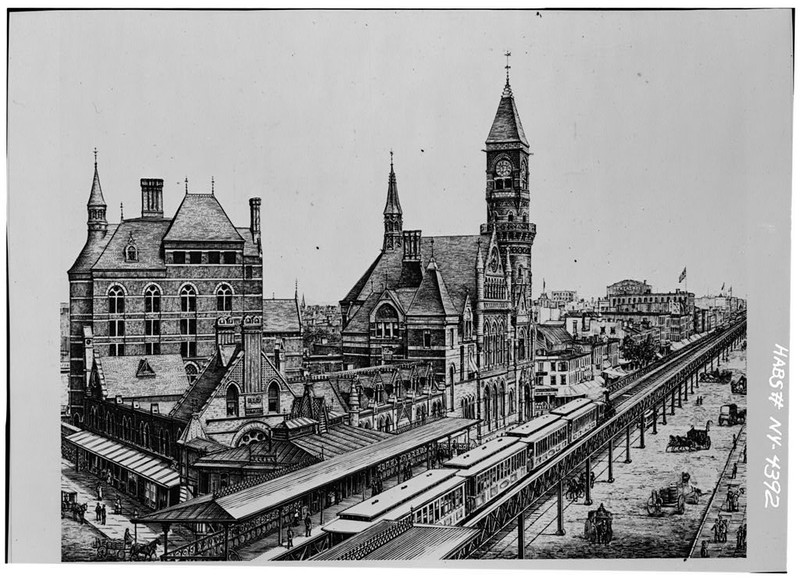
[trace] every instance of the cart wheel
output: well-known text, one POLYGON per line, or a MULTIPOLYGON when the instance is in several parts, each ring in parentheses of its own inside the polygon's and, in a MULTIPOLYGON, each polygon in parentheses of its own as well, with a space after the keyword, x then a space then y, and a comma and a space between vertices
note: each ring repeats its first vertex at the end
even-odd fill
POLYGON ((678 496, 678 497, 676 505, 676 514, 681 515, 683 515, 685 511, 685 498, 683 494, 682 494, 678 496))
POLYGON ((106 560, 108 555, 108 551, 106 547, 104 546, 100 546, 97 550, 97 556, 99 560, 106 560))

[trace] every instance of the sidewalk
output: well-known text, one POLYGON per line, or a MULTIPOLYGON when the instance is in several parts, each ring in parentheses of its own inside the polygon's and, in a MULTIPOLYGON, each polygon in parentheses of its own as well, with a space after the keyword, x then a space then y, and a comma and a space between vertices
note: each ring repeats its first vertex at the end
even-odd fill
MULTIPOLYGON (((71 462, 62 458, 61 463, 61 474, 62 488, 78 492, 78 503, 87 503, 88 509, 84 516, 86 523, 108 539, 120 540, 124 538, 125 529, 129 530, 132 537, 139 543, 147 543, 159 537, 161 543, 157 549, 158 557, 163 553, 163 532, 159 529, 142 524, 135 526, 129 521, 135 509, 142 515, 152 511, 111 486, 103 486, 104 497, 102 501, 97 500, 95 489, 98 478, 93 474, 86 472, 77 472, 71 462), (95 508, 99 502, 106 505, 106 525, 96 521, 95 508), (114 514, 114 506, 118 495, 122 503, 122 514, 114 514)), ((169 548, 173 548, 193 540, 180 530, 170 530, 168 537, 169 548)), ((73 518, 70 514, 64 518, 73 518)))
POLYGON ((702 542, 706 540, 709 558, 719 558, 746 557, 746 544, 744 549, 736 549, 737 539, 736 534, 739 527, 746 523, 747 494, 745 489, 747 478, 747 465, 744 459, 744 452, 747 441, 747 433, 745 425, 738 438, 736 447, 723 471, 717 490, 710 502, 710 507, 702 524, 691 558, 701 558, 701 552, 702 542), (728 522, 727 542, 721 543, 714 542, 713 526, 718 516, 728 522), (729 511, 726 499, 729 486, 732 491, 739 491, 739 510, 734 512, 729 511), (736 478, 732 478, 733 464, 737 463, 737 471, 736 478))

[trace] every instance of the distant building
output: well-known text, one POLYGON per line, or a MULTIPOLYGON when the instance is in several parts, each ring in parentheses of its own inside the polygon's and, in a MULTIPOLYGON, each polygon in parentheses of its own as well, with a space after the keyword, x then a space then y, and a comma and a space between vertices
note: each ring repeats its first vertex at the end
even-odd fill
POLYGON ((660 328, 663 341, 677 342, 687 338, 695 332, 695 294, 677 289, 673 292, 661 293, 653 293, 651 286, 643 282, 628 279, 607 286, 609 306, 603 314, 605 318, 630 324, 645 325, 660 328))
POLYGON ((576 302, 577 298, 577 292, 570 290, 555 290, 550 292, 551 299, 556 302, 559 307, 565 308, 568 303, 576 302))
POLYGON ((272 354, 272 362, 280 370, 290 372, 301 369, 303 362, 303 327, 300 309, 296 299, 263 299, 263 345, 266 352, 272 354))

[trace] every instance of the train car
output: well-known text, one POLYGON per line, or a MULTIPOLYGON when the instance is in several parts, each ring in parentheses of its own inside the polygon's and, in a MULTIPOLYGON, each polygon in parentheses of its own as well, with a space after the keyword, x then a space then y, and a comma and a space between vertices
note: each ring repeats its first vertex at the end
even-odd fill
POLYGON ((528 471, 535 469, 568 445, 569 441, 569 422, 562 417, 549 413, 534 419, 507 432, 508 436, 515 436, 528 446, 528 459, 527 463, 528 471))
POLYGON ((573 442, 584 434, 592 430, 598 425, 600 405, 596 402, 588 398, 576 398, 569 403, 554 409, 550 413, 565 419, 568 423, 568 434, 569 442, 573 442))
POLYGON ((385 491, 339 512, 338 517, 323 526, 323 530, 341 538, 359 533, 382 520, 395 520, 408 517, 413 509, 415 516, 415 522, 423 522, 431 524, 453 524, 465 518, 465 478, 457 476, 458 469, 435 469, 423 473, 385 491))
POLYGON ((527 446, 520 442, 518 438, 504 436, 490 441, 482 446, 448 460, 445 464, 446 467, 459 469, 458 475, 466 479, 467 502, 466 506, 468 514, 486 504, 509 486, 520 479, 526 474, 527 446))

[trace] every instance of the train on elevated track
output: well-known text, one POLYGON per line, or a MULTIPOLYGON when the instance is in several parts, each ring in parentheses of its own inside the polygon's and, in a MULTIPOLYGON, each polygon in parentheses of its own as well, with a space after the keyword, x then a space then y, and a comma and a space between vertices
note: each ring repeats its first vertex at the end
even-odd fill
POLYGON ((337 536, 346 537, 359 533, 380 521, 412 518, 414 523, 424 524, 457 525, 488 504, 510 486, 546 462, 571 443, 596 427, 610 411, 608 404, 583 397, 572 401, 524 424, 515 427, 502 436, 445 461, 443 468, 427 471, 338 513, 338 517, 324 526, 324 530, 337 536))

